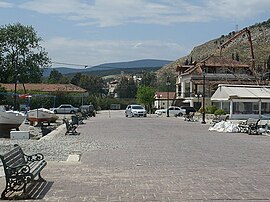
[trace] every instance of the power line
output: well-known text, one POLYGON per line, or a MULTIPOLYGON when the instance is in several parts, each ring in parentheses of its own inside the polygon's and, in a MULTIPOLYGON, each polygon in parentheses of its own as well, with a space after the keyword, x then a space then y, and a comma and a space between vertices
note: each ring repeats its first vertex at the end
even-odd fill
POLYGON ((57 62, 51 62, 54 64, 66 65, 73 66, 84 66, 82 67, 86 68, 89 66, 87 65, 79 64, 71 63, 57 62))

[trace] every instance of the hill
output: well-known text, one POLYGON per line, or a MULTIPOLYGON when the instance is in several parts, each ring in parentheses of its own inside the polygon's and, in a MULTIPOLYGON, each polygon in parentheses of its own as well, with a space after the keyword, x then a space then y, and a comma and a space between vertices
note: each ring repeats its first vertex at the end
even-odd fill
MULTIPOLYGON (((223 35, 218 38, 209 41, 205 43, 194 48, 189 55, 182 57, 163 67, 157 72, 161 74, 167 71, 170 71, 174 73, 177 66, 183 64, 188 60, 190 62, 192 57, 192 61, 199 61, 204 58, 212 54, 216 55, 220 55, 220 51, 219 46, 237 34, 237 32, 233 31, 225 35, 223 35)), ((268 20, 248 27, 248 30, 250 30, 253 46, 255 58, 255 66, 258 68, 264 68, 270 55, 270 19, 268 20)), ((240 61, 245 62, 249 65, 251 57, 250 45, 246 34, 243 34, 235 40, 222 50, 222 55, 231 58, 237 54, 239 57, 240 61)))
MULTIPOLYGON (((159 69, 165 65, 170 63, 173 61, 165 60, 145 59, 141 60, 139 60, 126 62, 108 63, 103 64, 83 69, 71 68, 62 67, 54 68, 55 69, 64 75, 77 73, 92 74, 102 76, 110 75, 111 74, 119 74, 122 70, 126 73, 130 73, 130 72, 134 73, 143 71, 155 71, 159 69)), ((48 77, 53 68, 49 68, 44 70, 43 77, 48 77)))

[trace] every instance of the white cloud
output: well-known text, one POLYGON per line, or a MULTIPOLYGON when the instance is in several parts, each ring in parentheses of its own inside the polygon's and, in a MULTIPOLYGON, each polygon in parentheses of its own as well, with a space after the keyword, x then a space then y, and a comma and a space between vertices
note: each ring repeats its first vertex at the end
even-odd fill
POLYGON ((0 1, 0 8, 9 8, 13 7, 13 4, 11 3, 0 1))
POLYGON ((209 11, 211 11, 213 17, 215 16, 225 18, 234 18, 239 19, 250 18, 264 12, 266 13, 269 12, 270 8, 270 1, 268 0, 236 0, 218 0, 220 1, 212 0, 208 0, 206 5, 209 9, 209 11))
POLYGON ((57 37, 49 40, 44 43, 43 46, 49 54, 53 62, 62 62, 74 64, 88 65, 90 66, 100 64, 105 62, 109 62, 126 61, 140 59, 144 58, 175 59, 179 57, 179 55, 188 53, 179 44, 167 42, 157 41, 124 41, 102 40, 98 41, 86 40, 77 40, 61 37, 57 37))
POLYGON ((216 20, 223 18, 240 18, 238 19, 255 16, 259 13, 270 11, 270 0, 214 0, 203 0, 196 4, 194 2, 185 0, 158 0, 154 1, 144 0, 94 0, 90 1, 80 0, 32 0, 20 5, 21 8, 33 10, 45 14, 57 14, 65 18, 76 21, 80 25, 91 25, 95 24, 102 27, 119 25, 128 23, 155 24, 163 24, 165 25, 182 22, 198 22, 216 20))
POLYGON ((31 0, 20 5, 19 7, 26 9, 32 10, 40 13, 47 14, 68 14, 75 13, 79 12, 82 8, 79 6, 84 5, 77 0, 56 0, 58 1, 52 0, 31 0))

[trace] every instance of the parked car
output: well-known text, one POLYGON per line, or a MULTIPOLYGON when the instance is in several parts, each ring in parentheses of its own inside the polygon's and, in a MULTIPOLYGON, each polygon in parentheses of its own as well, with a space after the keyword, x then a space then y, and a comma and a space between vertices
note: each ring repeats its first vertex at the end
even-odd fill
POLYGON ((155 114, 159 116, 163 114, 166 115, 167 115, 167 110, 169 110, 169 116, 178 116, 181 111, 180 112, 180 107, 176 106, 171 106, 167 109, 160 109, 155 111, 155 114))
POLYGON ((125 111, 125 116, 128 117, 141 116, 145 117, 147 116, 147 112, 143 106, 139 105, 128 105, 125 111))
POLYGON ((166 115, 167 115, 167 110, 169 110, 169 116, 180 116, 187 115, 191 112, 196 112, 196 109, 192 107, 188 106, 180 106, 182 107, 175 106, 171 106, 167 109, 160 109, 155 111, 155 114, 159 116, 163 114, 166 115))
POLYGON ((179 116, 181 116, 190 114, 190 112, 194 112, 195 114, 196 110, 194 107, 186 106, 182 106, 180 107, 180 111, 178 115, 179 116))
POLYGON ((54 108, 49 109, 55 112, 54 113, 58 114, 62 113, 64 114, 68 113, 73 114, 77 112, 78 112, 79 109, 69 104, 61 104, 63 105, 58 106, 60 107, 54 108))
POLYGON ((96 115, 96 110, 95 110, 93 105, 82 105, 81 107, 80 105, 79 111, 81 111, 81 112, 86 114, 87 116, 92 117, 92 116, 95 117, 96 115))

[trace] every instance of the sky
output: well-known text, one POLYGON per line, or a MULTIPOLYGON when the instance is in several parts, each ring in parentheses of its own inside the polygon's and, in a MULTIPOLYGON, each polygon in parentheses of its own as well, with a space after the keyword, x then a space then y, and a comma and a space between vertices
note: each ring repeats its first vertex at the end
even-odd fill
POLYGON ((31 26, 37 31, 37 35, 42 38, 42 47, 44 47, 51 59, 53 67, 65 67, 80 68, 89 67, 105 63, 130 61, 144 59, 154 59, 175 60, 188 54, 194 47, 238 29, 239 30, 256 23, 268 20, 270 17, 270 0, 22 0, 4 1, 0 0, 0 26, 11 24, 20 23, 24 25, 31 26))

